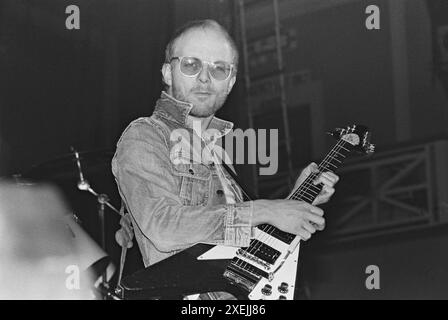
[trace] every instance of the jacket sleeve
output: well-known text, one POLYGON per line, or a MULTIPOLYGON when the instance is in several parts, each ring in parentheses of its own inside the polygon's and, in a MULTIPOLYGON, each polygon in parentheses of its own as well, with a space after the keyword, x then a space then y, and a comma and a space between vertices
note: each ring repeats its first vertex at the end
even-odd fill
POLYGON ((186 248, 197 243, 221 244, 233 246, 248 246, 253 232, 252 223, 253 205, 251 201, 232 204, 201 206, 187 206, 183 205, 179 196, 180 188, 177 177, 172 174, 168 145, 161 133, 148 123, 135 122, 126 129, 117 145, 117 149, 112 164, 112 170, 117 182, 120 193, 123 198, 139 229, 160 251, 167 252, 186 248))

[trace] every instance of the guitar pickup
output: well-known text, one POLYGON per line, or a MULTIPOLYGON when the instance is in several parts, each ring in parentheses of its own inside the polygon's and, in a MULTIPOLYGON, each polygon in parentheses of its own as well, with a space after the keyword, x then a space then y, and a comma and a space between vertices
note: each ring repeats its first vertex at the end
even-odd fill
POLYGON ((251 259, 256 261, 261 260, 262 264, 267 267, 274 264, 277 259, 281 254, 279 251, 271 247, 256 239, 252 239, 251 242, 250 247, 238 250, 239 254, 246 257, 246 258, 251 259), (255 256, 255 259, 251 258, 255 256))
POLYGON ((264 224, 265 225, 260 225, 258 228, 264 232, 281 241, 287 244, 291 244, 293 240, 297 237, 293 234, 281 231, 281 230, 275 227, 270 225, 264 224))

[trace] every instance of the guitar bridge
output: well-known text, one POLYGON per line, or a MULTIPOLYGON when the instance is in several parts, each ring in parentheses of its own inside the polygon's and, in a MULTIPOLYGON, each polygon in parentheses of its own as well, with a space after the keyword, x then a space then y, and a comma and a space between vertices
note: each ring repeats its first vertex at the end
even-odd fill
POLYGON ((249 292, 251 292, 263 276, 267 278, 270 276, 266 272, 248 264, 241 260, 236 257, 229 265, 224 273, 224 277, 234 284, 240 287, 249 292))
POLYGON ((235 285, 249 292, 251 292, 254 288, 258 282, 258 281, 254 282, 243 276, 235 272, 229 268, 224 272, 224 276, 230 283, 235 285))
POLYGON ((271 267, 272 266, 259 258, 251 254, 245 250, 241 249, 240 248, 237 252, 237 255, 243 257, 244 257, 262 266, 268 270, 270 270, 271 267))

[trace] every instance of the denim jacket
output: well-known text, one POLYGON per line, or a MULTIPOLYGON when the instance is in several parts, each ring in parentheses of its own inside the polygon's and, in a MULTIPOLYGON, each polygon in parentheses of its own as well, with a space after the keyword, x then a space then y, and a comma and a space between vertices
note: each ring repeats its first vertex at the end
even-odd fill
MULTIPOLYGON (((142 117, 132 122, 124 131, 117 144, 117 149, 112 161, 112 171, 115 177, 120 194, 132 218, 135 236, 144 260, 144 265, 149 266, 197 243, 220 244, 235 246, 248 246, 253 232, 252 224, 253 206, 252 201, 227 203, 222 184, 217 172, 218 166, 223 170, 235 193, 235 199, 242 199, 240 189, 231 177, 219 163, 189 162, 180 162, 172 161, 172 154, 177 142, 170 139, 172 131, 178 128, 193 135, 193 130, 187 126, 187 117, 193 105, 175 99, 163 91, 151 117, 142 117)), ((209 126, 219 133, 217 138, 221 138, 233 128, 232 123, 214 117, 209 126)), ((199 144, 202 149, 205 144, 199 144)))

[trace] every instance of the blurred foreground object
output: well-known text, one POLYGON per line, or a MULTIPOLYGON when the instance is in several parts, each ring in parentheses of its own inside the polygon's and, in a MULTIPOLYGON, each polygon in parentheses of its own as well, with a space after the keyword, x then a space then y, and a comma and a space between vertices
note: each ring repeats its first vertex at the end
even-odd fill
POLYGON ((72 221, 70 212, 59 193, 55 188, 48 185, 18 184, 3 182, 0 185, 0 284, 0 299, 92 299, 94 295, 91 290, 94 284, 95 276, 91 270, 85 270, 94 262, 106 255, 87 235, 83 236, 81 228, 76 228, 76 223, 72 221), (87 247, 89 254, 83 254, 87 247))

